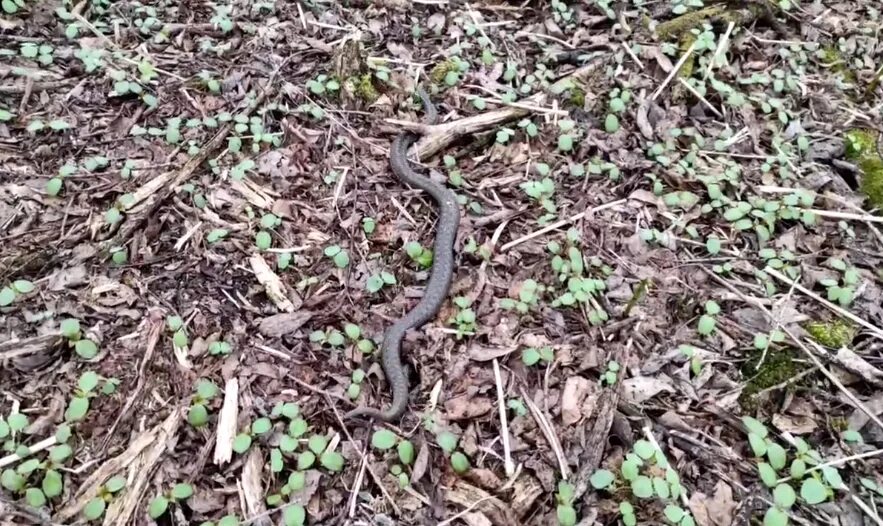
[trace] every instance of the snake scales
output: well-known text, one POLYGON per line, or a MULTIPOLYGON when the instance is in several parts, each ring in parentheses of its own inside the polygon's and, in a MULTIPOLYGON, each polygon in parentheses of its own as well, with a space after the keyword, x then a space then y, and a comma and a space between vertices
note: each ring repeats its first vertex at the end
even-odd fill
MULTIPOLYGON (((453 274, 454 262, 453 247, 459 223, 459 209, 454 192, 444 186, 414 171, 407 160, 408 149, 419 137, 415 134, 407 131, 398 135, 393 141, 390 154, 390 166, 400 181, 427 193, 435 200, 439 210, 431 273, 422 298, 414 308, 394 323, 385 333, 381 348, 383 370, 392 392, 392 403, 386 411, 365 407, 359 407, 347 413, 346 418, 350 419, 362 417, 387 421, 398 420, 407 406, 409 391, 408 380, 401 360, 401 344, 407 330, 418 328, 436 316, 447 295, 453 274)), ((428 125, 437 121, 437 113, 426 92, 419 87, 417 92, 422 101, 428 125)))

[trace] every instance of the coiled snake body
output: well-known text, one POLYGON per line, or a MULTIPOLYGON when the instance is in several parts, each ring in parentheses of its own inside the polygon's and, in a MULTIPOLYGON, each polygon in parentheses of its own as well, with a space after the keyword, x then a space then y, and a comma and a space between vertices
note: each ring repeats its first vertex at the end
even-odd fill
MULTIPOLYGON (((417 173, 412 169, 407 158, 408 149, 419 137, 411 132, 403 132, 393 140, 390 155, 390 163, 392 170, 403 183, 427 192, 436 201, 439 211, 434 248, 433 263, 429 279, 420 302, 403 317, 394 323, 385 333, 382 344, 382 367, 392 392, 392 403, 386 411, 363 407, 357 408, 347 413, 346 418, 350 419, 362 417, 387 421, 398 420, 407 406, 409 391, 408 380, 401 359, 401 343, 407 330, 420 327, 437 314, 447 295, 453 274, 454 260, 453 248, 459 223, 459 207, 454 192, 427 177, 417 173)), ((434 124, 437 119, 437 113, 423 88, 416 91, 422 100, 428 124, 434 124)))

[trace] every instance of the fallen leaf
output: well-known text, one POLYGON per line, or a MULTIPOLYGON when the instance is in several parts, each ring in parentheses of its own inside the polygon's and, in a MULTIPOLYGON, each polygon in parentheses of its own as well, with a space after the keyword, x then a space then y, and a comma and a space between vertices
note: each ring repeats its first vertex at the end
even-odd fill
POLYGON ((643 376, 639 376, 623 380, 623 394, 626 399, 633 403, 642 403, 650 399, 660 392, 674 392, 675 390, 670 381, 657 378, 643 376))
POLYGON ((276 314, 262 319, 258 327, 258 331, 263 335, 269 337, 280 337, 284 335, 293 333, 306 323, 312 317, 313 313, 309 311, 298 311, 296 312, 276 314))
POLYGON ((463 395, 447 400, 444 404, 446 415, 451 420, 463 420, 485 415, 493 409, 493 402, 488 398, 477 396, 463 395))
POLYGON ((571 425, 579 421, 582 416, 582 403, 589 391, 590 387, 590 383, 587 379, 580 376, 571 376, 566 380, 561 399, 561 408, 562 420, 565 425, 571 425))

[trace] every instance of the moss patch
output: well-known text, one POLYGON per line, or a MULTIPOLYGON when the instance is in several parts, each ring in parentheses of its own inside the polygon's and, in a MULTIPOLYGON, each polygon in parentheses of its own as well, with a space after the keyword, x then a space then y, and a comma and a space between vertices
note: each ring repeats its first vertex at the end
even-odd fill
POLYGON ((754 350, 740 370, 746 383, 738 402, 745 412, 752 412, 765 405, 766 400, 757 396, 760 392, 771 387, 785 382, 807 369, 808 365, 796 360, 796 354, 793 350, 788 348, 783 349, 769 348, 760 369, 755 369, 763 354, 761 350, 754 350))
POLYGON ((857 163, 862 175, 861 182, 861 189, 868 199, 871 205, 879 209, 883 209, 883 163, 878 150, 880 135, 876 130, 854 129, 845 133, 846 157, 857 163))
POLYGON ((834 319, 836 320, 826 322, 818 321, 808 323, 804 325, 804 329, 815 341, 824 346, 836 349, 850 345, 856 333, 855 326, 841 319, 834 319))
POLYGON ((380 95, 373 82, 373 77, 371 73, 367 73, 362 75, 349 78, 347 81, 349 92, 353 94, 354 96, 367 104, 370 104, 376 101, 380 95))
POLYGON ((822 49, 822 59, 825 65, 831 69, 834 72, 841 75, 843 79, 852 84, 856 84, 857 80, 856 73, 847 67, 847 62, 836 47, 832 46, 827 46, 822 49))
POLYGON ((433 84, 439 85, 443 84, 448 73, 452 71, 459 71, 459 66, 457 62, 449 59, 436 65, 431 71, 429 77, 433 84))

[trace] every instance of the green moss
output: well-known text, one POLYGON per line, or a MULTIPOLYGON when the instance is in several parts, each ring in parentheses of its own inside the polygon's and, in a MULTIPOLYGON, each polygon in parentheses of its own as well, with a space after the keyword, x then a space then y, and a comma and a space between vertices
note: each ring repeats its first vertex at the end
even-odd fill
POLYGON ((684 14, 673 19, 659 24, 656 28, 656 34, 662 39, 666 39, 673 36, 677 36, 689 31, 691 29, 701 26, 702 23, 720 16, 728 10, 726 4, 715 4, 689 13, 684 14))
POLYGON ((742 375, 746 383, 738 401, 745 412, 753 412, 764 404, 765 400, 757 396, 760 392, 773 386, 783 383, 797 375, 807 368, 807 364, 797 361, 795 352, 788 348, 780 349, 771 347, 767 351, 765 358, 758 370, 757 365, 764 353, 760 350, 755 350, 741 368, 742 375))
POLYGON ((379 97, 379 93, 374 85, 372 76, 369 72, 358 77, 354 77, 350 79, 353 84, 353 91, 354 95, 368 104, 375 102, 379 97))
POLYGON ((570 102, 575 106, 579 108, 584 108, 585 100, 585 92, 582 88, 578 87, 573 87, 570 91, 570 102))
POLYGON ((838 434, 843 432, 849 429, 848 419, 841 417, 835 417, 830 419, 829 424, 829 428, 834 432, 838 434))
POLYGON ((881 135, 876 130, 858 129, 853 129, 846 132, 845 137, 846 158, 857 163, 861 173, 861 189, 873 206, 883 210, 883 159, 879 156, 878 143, 881 135))
POLYGON ((458 63, 451 59, 450 59, 436 65, 430 72, 430 79, 433 84, 443 84, 446 76, 450 71, 459 71, 458 63))
POLYGON ((850 345, 856 333, 855 326, 839 318, 832 321, 824 322, 820 321, 810 322, 804 325, 804 329, 815 341, 824 346, 837 349, 850 345))
POLYGON ((873 206, 879 209, 883 209, 883 161, 879 156, 874 158, 868 158, 864 159, 858 164, 863 174, 861 188, 873 206))
POLYGON ((855 161, 867 156, 876 156, 877 150, 878 132, 873 130, 861 129, 853 129, 846 132, 845 137, 846 141, 846 155, 848 159, 855 161))
POLYGON ((839 50, 834 46, 827 46, 822 49, 821 58, 825 65, 831 69, 834 72, 841 75, 847 82, 855 84, 857 80, 856 73, 847 67, 847 62, 843 57, 839 50))

